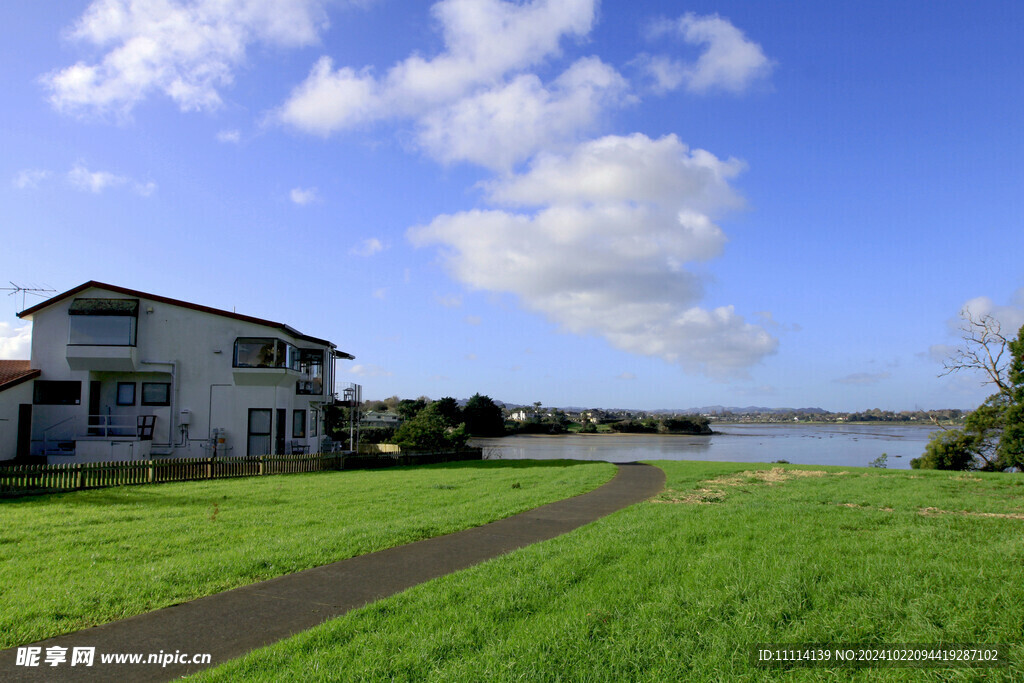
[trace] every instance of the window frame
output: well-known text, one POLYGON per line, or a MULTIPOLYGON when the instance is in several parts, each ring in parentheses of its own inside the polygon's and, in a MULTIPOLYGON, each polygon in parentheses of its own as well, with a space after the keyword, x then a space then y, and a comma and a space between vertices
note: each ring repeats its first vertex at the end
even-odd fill
POLYGON ((33 384, 33 405, 81 405, 82 382, 78 380, 35 380, 33 384), (78 397, 71 398, 74 393, 78 397))
POLYGON ((169 406, 171 397, 171 383, 167 382, 141 382, 142 386, 140 394, 140 405, 145 406, 169 406), (147 387, 160 386, 165 387, 166 395, 166 399, 162 401, 152 401, 146 399, 147 387))
POLYGON ((292 438, 306 438, 308 430, 307 415, 307 411, 304 409, 294 409, 292 417, 292 438), (298 424, 296 419, 301 417, 301 432, 296 430, 298 424))
POLYGON ((124 382, 118 381, 116 387, 116 392, 115 401, 117 406, 135 406, 137 403, 137 382, 124 382), (123 387, 131 386, 131 402, 123 401, 121 392, 123 387))
POLYGON ((300 368, 298 347, 291 343, 276 337, 237 337, 233 344, 232 367, 237 368, 285 369, 298 371, 300 368), (244 363, 239 363, 239 352, 240 344, 251 345, 258 344, 262 347, 261 351, 268 348, 272 350, 273 357, 269 363, 264 362, 256 364, 244 363))
POLYGON ((102 346, 133 347, 137 346, 137 318, 128 316, 111 315, 107 316, 93 315, 74 315, 69 317, 69 327, 68 346, 102 346), (129 327, 126 340, 114 342, 108 340, 98 341, 89 340, 82 330, 76 329, 79 325, 103 321, 115 322, 126 321, 129 327))

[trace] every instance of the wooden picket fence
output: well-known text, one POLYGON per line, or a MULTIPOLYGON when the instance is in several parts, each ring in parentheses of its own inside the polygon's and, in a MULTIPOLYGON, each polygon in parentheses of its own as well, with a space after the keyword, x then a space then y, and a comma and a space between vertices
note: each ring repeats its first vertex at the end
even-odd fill
POLYGON ((242 477, 384 467, 463 460, 482 459, 482 451, 478 448, 468 448, 455 451, 431 452, 404 452, 370 455, 360 455, 344 453, 248 456, 216 458, 191 458, 110 462, 51 464, 30 464, 0 467, 0 496, 10 496, 100 488, 127 485, 191 481, 242 477))

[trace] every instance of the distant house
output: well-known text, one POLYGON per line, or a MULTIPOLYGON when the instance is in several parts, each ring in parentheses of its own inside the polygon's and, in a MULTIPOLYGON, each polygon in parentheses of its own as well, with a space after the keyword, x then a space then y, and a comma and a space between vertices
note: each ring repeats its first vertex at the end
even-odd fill
POLYGON ((510 416, 511 420, 518 422, 526 422, 537 418, 538 414, 534 410, 519 409, 512 412, 510 416))
POLYGON ((20 459, 26 458, 30 452, 29 434, 31 426, 32 392, 32 380, 40 376, 40 371, 31 369, 29 360, 0 360, 0 459, 10 459, 16 456, 20 459))
POLYGON ((33 322, 30 366, 13 387, 0 392, 3 416, 17 414, 16 445, 0 442, 0 458, 27 453, 50 462, 79 462, 167 457, 194 457, 318 451, 323 432, 323 407, 335 400, 335 359, 353 359, 329 341, 306 335, 284 324, 98 282, 90 281, 19 313, 19 317, 33 322))
POLYGON ((360 419, 360 425, 368 427, 375 427, 398 426, 401 422, 400 416, 394 413, 369 411, 363 414, 360 419))

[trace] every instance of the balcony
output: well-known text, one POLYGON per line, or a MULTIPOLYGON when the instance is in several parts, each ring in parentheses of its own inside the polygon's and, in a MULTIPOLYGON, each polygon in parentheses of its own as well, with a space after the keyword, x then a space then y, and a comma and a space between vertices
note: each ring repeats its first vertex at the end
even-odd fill
POLYGON ((234 381, 235 385, 252 386, 293 386, 297 380, 303 378, 304 374, 289 368, 234 367, 233 372, 234 381))
POLYGON ((70 368, 77 371, 106 371, 133 372, 138 370, 137 347, 133 346, 109 345, 90 345, 68 344, 66 354, 67 361, 70 368))

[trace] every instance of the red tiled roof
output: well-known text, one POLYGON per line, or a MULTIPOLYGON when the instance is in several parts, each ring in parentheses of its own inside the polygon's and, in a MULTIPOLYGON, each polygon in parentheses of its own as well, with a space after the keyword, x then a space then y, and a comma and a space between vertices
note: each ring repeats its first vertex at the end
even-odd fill
MULTIPOLYGON (((259 324, 280 329, 298 338, 334 348, 334 344, 328 341, 300 333, 296 330, 285 324, 226 311, 188 302, 183 301, 95 281, 89 281, 79 286, 60 294, 18 313, 18 317, 30 319, 33 314, 68 297, 90 288, 104 289, 132 296, 174 305, 216 315, 259 324)), ((335 352, 341 357, 351 359, 355 357, 343 352, 335 352)))
POLYGON ((30 361, 26 360, 0 360, 0 391, 10 388, 30 379, 37 377, 41 374, 41 370, 34 370, 30 368, 30 361))

